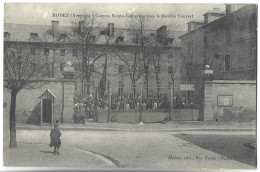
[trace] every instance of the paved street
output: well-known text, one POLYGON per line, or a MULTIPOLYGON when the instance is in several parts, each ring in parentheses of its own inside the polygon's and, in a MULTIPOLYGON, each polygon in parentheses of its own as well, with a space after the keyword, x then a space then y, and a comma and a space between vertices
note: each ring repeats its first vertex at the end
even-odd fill
POLYGON ((116 168, 113 162, 97 154, 87 151, 70 147, 64 146, 62 148, 62 154, 58 155, 53 155, 53 148, 51 148, 46 144, 42 144, 20 143, 16 149, 10 149, 3 154, 6 156, 6 161, 4 161, 4 166, 27 167, 68 167, 75 168, 79 167, 86 168, 93 168, 97 167, 97 163, 100 168, 116 168))
MULTIPOLYGON (((222 168, 227 169, 234 168, 232 169, 245 168, 254 168, 254 167, 229 158, 225 155, 216 153, 210 150, 208 150, 184 140, 174 136, 172 132, 146 132, 108 131, 62 131, 62 145, 60 150, 62 154, 66 155, 69 147, 87 151, 106 158, 114 163, 117 167, 136 168, 160 168, 189 169, 191 168, 196 169, 206 168, 211 169, 222 168)), ((38 143, 46 145, 46 151, 52 151, 52 148, 47 148, 50 140, 48 130, 18 130, 17 135, 18 147, 22 143, 28 143, 37 145, 38 143)), ((46 154, 43 156, 50 156, 49 161, 53 161, 53 154, 46 154)), ((7 147, 6 152, 10 151, 7 147)), ((95 166, 99 167, 98 162, 95 166)), ((66 166, 70 166, 68 162, 66 166)), ((85 167, 80 165, 77 167, 85 167)), ((86 153, 86 159, 88 156, 86 153)))
POLYGON ((201 147, 212 151, 218 153, 227 157, 249 165, 256 166, 256 137, 253 135, 211 135, 207 134, 203 135, 193 134, 183 134, 179 135, 173 135, 177 137, 185 140, 201 147))

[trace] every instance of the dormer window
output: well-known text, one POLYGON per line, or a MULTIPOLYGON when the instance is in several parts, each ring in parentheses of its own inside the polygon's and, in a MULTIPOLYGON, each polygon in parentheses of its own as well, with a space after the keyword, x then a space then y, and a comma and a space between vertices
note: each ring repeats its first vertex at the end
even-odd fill
POLYGON ((66 38, 67 38, 67 34, 60 34, 60 42, 65 42, 66 38))
POLYGON ((99 34, 103 35, 107 35, 107 31, 105 30, 99 32, 101 33, 99 34))
POLYGON ((152 37, 155 37, 155 33, 150 33, 151 38, 152 37))
POLYGON ((118 36, 116 39, 115 43, 118 44, 123 44, 124 42, 124 37, 122 36, 118 36))
POLYGON ((34 40, 38 39, 38 34, 36 33, 30 33, 30 40, 34 40))
POLYGON ((8 32, 4 32, 4 39, 9 39, 10 37, 10 33, 8 32))
POLYGON ((168 38, 168 44, 172 45, 173 43, 173 38, 168 38))

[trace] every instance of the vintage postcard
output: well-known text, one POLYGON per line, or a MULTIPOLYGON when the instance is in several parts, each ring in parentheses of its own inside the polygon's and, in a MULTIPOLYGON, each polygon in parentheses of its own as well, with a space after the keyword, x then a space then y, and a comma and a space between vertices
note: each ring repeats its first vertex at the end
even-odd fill
POLYGON ((3 59, 3 167, 63 167, 91 169, 141 169, 195 170, 210 169, 257 169, 256 136, 257 33, 258 9, 257 4, 213 4, 135 3, 130 4, 107 3, 10 3, 4 3, 3 59))

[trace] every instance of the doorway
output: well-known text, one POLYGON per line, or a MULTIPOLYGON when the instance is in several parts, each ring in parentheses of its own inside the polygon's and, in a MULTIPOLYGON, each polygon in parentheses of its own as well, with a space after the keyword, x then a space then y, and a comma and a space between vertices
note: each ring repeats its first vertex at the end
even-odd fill
POLYGON ((42 115, 43 119, 43 123, 51 123, 52 115, 52 99, 43 99, 43 117, 42 115))

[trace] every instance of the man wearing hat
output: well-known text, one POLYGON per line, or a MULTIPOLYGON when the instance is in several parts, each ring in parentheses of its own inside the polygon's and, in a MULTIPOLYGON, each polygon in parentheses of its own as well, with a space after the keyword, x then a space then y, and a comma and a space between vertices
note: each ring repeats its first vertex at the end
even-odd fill
POLYGON ((61 144, 61 140, 60 139, 61 133, 58 128, 59 126, 59 122, 57 119, 56 122, 54 125, 54 129, 51 130, 50 134, 51 140, 50 147, 54 146, 54 152, 52 152, 56 155, 57 155, 61 154, 59 152, 59 148, 61 144))

